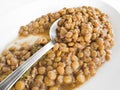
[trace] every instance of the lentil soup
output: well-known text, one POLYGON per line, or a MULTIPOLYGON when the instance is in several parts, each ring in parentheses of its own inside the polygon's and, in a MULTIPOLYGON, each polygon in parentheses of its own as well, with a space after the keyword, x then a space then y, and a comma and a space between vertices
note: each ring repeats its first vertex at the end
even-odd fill
POLYGON ((49 13, 40 17, 26 25, 21 27, 19 31, 19 35, 15 42, 13 43, 1 53, 0 58, 0 81, 1 81, 5 78, 13 71, 19 66, 23 63, 33 54, 39 49, 43 47, 44 45, 50 41, 49 32, 50 27, 54 22, 56 20, 61 17, 61 19, 58 23, 58 26, 56 30, 57 32, 57 36, 55 40, 56 43, 54 47, 50 50, 36 63, 21 77, 11 89, 12 90, 72 90, 77 87, 83 84, 93 76, 95 75, 98 68, 105 62, 110 60, 111 50, 114 44, 114 40, 112 30, 111 24, 110 24, 108 15, 107 15, 98 9, 93 7, 85 6, 81 6, 83 7, 71 8, 64 8, 57 12, 53 13, 49 13), (32 37, 32 41, 31 43, 31 39, 32 37))

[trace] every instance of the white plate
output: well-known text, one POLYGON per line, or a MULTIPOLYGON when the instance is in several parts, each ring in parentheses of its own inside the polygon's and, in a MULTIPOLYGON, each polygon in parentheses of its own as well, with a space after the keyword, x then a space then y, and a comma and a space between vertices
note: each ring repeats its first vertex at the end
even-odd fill
POLYGON ((14 40, 18 33, 19 29, 19 28, 21 25, 25 25, 31 21, 42 15, 46 14, 49 12, 53 12, 63 8, 64 7, 78 7, 83 5, 87 5, 99 8, 99 9, 108 14, 112 23, 113 30, 115 35, 115 46, 113 47, 113 51, 112 56, 110 61, 105 64, 99 69, 97 73, 93 78, 83 85, 76 90, 120 90, 120 53, 120 14, 112 7, 107 4, 104 3, 104 2, 96 0, 59 0, 52 0, 54 1, 48 0, 44 0, 46 1, 39 1, 28 5, 18 9, 5 16, 1 17, 0 18, 0 52, 10 41, 14 40))

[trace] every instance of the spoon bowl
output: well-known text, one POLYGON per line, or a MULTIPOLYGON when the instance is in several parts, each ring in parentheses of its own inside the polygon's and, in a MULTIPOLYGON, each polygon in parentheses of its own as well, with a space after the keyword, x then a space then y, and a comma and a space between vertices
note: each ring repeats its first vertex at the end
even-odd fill
POLYGON ((49 35, 50 33, 50 38, 54 43, 54 39, 57 37, 56 30, 57 24, 60 19, 61 18, 58 19, 54 22, 50 28, 49 35))

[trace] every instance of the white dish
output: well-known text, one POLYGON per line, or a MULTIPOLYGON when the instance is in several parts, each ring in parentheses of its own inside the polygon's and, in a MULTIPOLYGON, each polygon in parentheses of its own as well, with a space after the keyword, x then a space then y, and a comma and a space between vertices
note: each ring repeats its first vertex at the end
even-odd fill
POLYGON ((39 1, 28 5, 18 9, 11 13, 2 17, 0 17, 0 50, 1 52, 6 45, 17 37, 18 32, 21 25, 25 25, 31 21, 31 20, 35 20, 36 18, 48 13, 49 12, 54 12, 63 8, 64 7, 78 7, 84 5, 96 7, 98 8, 109 15, 111 23, 112 23, 113 30, 115 38, 115 46, 113 47, 111 60, 103 65, 98 71, 96 75, 91 79, 88 81, 83 85, 76 90, 120 90, 120 84, 119 86, 120 76, 120 55, 120 19, 120 15, 114 8, 107 4, 101 1, 95 0, 59 0, 61 1, 56 0, 50 1, 51 0, 47 0, 43 1, 39 1))

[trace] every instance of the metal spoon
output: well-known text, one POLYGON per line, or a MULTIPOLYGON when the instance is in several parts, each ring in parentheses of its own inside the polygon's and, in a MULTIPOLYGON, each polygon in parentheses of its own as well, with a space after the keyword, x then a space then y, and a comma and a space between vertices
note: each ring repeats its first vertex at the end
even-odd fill
POLYGON ((49 34, 50 34, 51 41, 48 43, 34 54, 28 59, 20 66, 13 72, 4 80, 0 83, 0 90, 8 90, 15 84, 18 79, 20 79, 23 74, 34 64, 35 64, 35 61, 36 63, 39 59, 40 58, 49 50, 53 47, 55 42, 54 41, 54 40, 56 36, 56 30, 57 24, 60 19, 59 19, 55 21, 51 27, 50 30, 49 34))

